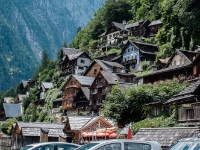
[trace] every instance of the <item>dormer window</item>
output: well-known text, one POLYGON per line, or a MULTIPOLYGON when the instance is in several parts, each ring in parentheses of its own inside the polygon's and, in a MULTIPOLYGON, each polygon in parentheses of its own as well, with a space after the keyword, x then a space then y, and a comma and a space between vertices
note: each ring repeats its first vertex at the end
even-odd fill
POLYGON ((176 60, 174 60, 174 66, 176 66, 176 60))

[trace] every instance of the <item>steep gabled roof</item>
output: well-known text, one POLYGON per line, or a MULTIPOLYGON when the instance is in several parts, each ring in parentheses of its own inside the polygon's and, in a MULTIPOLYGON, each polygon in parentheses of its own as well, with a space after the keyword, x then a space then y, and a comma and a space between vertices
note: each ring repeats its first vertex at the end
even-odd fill
POLYGON ((22 80, 23 89, 24 88, 26 88, 28 84, 28 81, 26 81, 22 80))
MULTIPOLYGON (((90 117, 83 116, 85 117, 78 116, 80 117, 72 116, 74 117, 68 117, 70 126, 71 128, 71 130, 82 130, 86 128, 93 123, 99 119, 101 119, 107 122, 111 128, 113 126, 113 122, 110 120, 108 120, 100 116, 90 117)), ((66 120, 62 121, 65 122, 66 122, 66 120)))
POLYGON ((167 101, 163 104, 171 103, 177 101, 186 99, 191 98, 195 98, 195 92, 199 87, 200 89, 200 80, 198 80, 198 81, 194 83, 190 86, 184 89, 184 90, 173 96, 167 101))
POLYGON ((161 24, 163 23, 159 20, 155 20, 151 22, 148 26, 159 25, 157 24, 161 24))
POLYGON ((116 84, 120 81, 117 81, 120 79, 115 73, 103 71, 100 71, 100 72, 108 83, 109 84, 116 84))
POLYGON ((93 77, 83 76, 76 75, 72 75, 78 82, 79 80, 79 83, 83 86, 91 86, 92 82, 93 84, 94 78, 93 77))
POLYGON ((83 54, 84 54, 89 58, 90 58, 88 54, 85 52, 80 52, 76 54, 73 54, 67 55, 70 61, 71 60, 76 59, 83 54))
POLYGON ((62 48, 62 50, 63 56, 68 55, 76 54, 81 52, 81 50, 80 49, 68 48, 62 48))
POLYGON ((126 31, 129 31, 125 28, 125 24, 114 22, 112 22, 115 26, 116 27, 119 29, 126 31))
POLYGON ((53 87, 53 83, 51 82, 42 82, 42 85, 45 89, 49 89, 53 87))
POLYGON ((143 21, 136 22, 129 24, 128 23, 125 27, 126 29, 139 26, 142 22, 142 25, 147 21, 149 20, 141 20, 143 21))

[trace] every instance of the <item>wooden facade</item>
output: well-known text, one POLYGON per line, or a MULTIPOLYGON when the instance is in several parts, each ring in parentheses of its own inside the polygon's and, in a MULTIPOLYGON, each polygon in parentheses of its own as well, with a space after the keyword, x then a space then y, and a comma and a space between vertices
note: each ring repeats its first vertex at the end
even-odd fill
MULTIPOLYGON (((73 143, 76 143, 79 144, 83 137, 82 136, 83 131, 84 132, 93 132, 97 130, 98 129, 105 128, 109 128, 113 127, 113 122, 111 120, 107 120, 104 118, 100 116, 97 116, 93 117, 69 117, 64 121, 65 125, 63 129, 63 131, 72 135, 72 139, 73 143)), ((92 140, 92 137, 89 138, 91 139, 87 139, 90 141, 92 140)))
POLYGON ((116 74, 116 72, 120 73, 118 72, 123 72, 124 68, 125 67, 120 64, 115 62, 114 62, 99 60, 94 60, 92 63, 84 73, 83 75, 86 76, 90 77, 94 77, 95 78, 100 71, 104 71, 115 72, 116 74))
POLYGON ((71 77, 70 77, 62 88, 63 94, 62 109, 67 111, 69 113, 71 111, 75 110, 80 107, 80 108, 82 107, 82 103, 77 103, 77 100, 75 103, 74 99, 79 91, 83 87, 87 87, 88 89, 94 80, 94 78, 92 77, 83 76, 71 75, 71 77))
POLYGON ((148 25, 150 30, 150 36, 155 36, 160 28, 162 28, 162 26, 163 26, 161 21, 159 20, 155 20, 153 21, 148 25))
POLYGON ((126 26, 126 30, 127 29, 129 30, 129 34, 130 36, 134 36, 138 37, 137 36, 141 37, 141 36, 145 37, 149 36, 149 29, 148 25, 150 24, 149 20, 144 20, 142 21, 136 22, 131 24, 127 24, 126 26))
POLYGON ((10 143, 12 144, 11 147, 13 149, 18 149, 27 145, 30 144, 42 142, 46 142, 57 141, 59 140, 59 135, 63 135, 64 134, 62 130, 64 126, 65 125, 54 124, 50 123, 32 122, 28 123, 22 122, 18 122, 14 125, 13 126, 11 138, 12 142, 10 143))
POLYGON ((115 74, 110 72, 100 71, 92 84, 90 88, 90 102, 89 104, 90 112, 97 113, 98 113, 100 106, 101 108, 102 103, 103 99, 104 101, 106 96, 111 90, 112 86, 118 83, 119 81, 119 77, 115 74))
POLYGON ((80 52, 76 54, 71 54, 65 55, 65 56, 60 64, 60 66, 62 70, 61 76, 66 76, 71 74, 80 75, 85 71, 90 64, 90 61, 91 59, 86 52, 80 52))
POLYGON ((152 73, 142 76, 137 77, 139 80, 139 78, 143 78, 143 83, 152 83, 156 81, 169 79, 173 79, 175 77, 183 76, 188 79, 198 77, 200 72, 198 68, 200 68, 200 64, 199 61, 200 59, 199 52, 193 52, 189 51, 181 50, 176 49, 172 55, 169 59, 165 68, 158 70, 154 69, 152 73))

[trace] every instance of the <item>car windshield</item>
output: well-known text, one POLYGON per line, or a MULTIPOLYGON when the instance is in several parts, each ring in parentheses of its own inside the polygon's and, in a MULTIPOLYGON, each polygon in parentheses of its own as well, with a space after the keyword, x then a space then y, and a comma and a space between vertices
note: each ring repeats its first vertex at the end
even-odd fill
POLYGON ((170 147, 168 150, 200 150, 200 143, 198 142, 189 142, 191 141, 184 142, 186 141, 182 142, 180 141, 170 147))
POLYGON ((89 144, 82 146, 75 150, 88 150, 98 144, 100 143, 89 143, 89 144))
POLYGON ((27 150, 33 147, 34 146, 26 146, 24 147, 23 147, 19 150, 27 150))

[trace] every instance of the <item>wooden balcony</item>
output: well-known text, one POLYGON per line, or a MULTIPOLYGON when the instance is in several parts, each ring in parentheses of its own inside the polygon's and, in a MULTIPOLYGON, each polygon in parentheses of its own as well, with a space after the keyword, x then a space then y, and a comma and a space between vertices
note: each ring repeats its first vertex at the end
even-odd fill
POLYGON ((93 104, 94 105, 89 105, 90 110, 95 110, 99 109, 99 105, 93 104))
POLYGON ((181 104, 183 105, 179 106, 178 111, 178 117, 179 115, 178 121, 180 124, 184 124, 195 125, 200 121, 200 102, 196 102, 198 103, 186 104, 181 104))
POLYGON ((123 65, 136 64, 137 63, 137 59, 130 59, 132 60, 123 61, 122 64, 123 65))

